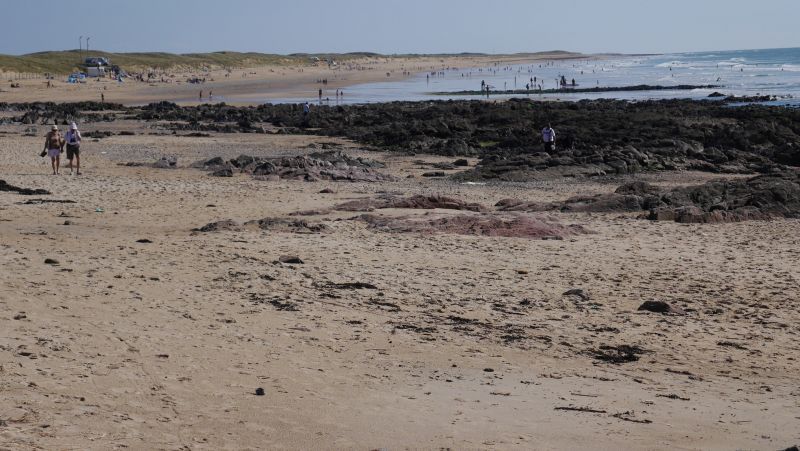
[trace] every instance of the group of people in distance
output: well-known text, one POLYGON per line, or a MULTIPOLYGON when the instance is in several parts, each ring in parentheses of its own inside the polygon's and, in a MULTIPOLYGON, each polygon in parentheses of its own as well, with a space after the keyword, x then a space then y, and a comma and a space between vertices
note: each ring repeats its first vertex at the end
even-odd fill
POLYGON ((60 157, 66 145, 66 156, 69 162, 70 176, 73 172, 73 158, 76 162, 76 174, 81 176, 80 167, 80 153, 81 135, 75 122, 73 122, 64 136, 60 132, 57 125, 53 125, 46 136, 44 148, 41 154, 42 158, 46 155, 50 157, 53 171, 53 175, 58 175, 60 168, 60 157))

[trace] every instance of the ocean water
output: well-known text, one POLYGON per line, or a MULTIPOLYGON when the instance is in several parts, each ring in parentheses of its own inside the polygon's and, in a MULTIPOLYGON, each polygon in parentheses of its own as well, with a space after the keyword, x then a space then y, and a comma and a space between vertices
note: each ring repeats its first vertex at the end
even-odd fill
MULTIPOLYGON (((683 85, 719 85, 719 88, 709 89, 590 93, 529 94, 531 98, 570 100, 608 98, 634 100, 677 98, 706 98, 714 91, 737 96, 770 95, 781 97, 779 101, 772 103, 800 106, 800 48, 683 53, 641 56, 609 56, 593 60, 567 60, 541 64, 495 65, 483 67, 449 68, 443 70, 443 75, 420 73, 407 79, 358 85, 346 88, 344 97, 337 102, 334 90, 326 90, 324 96, 330 98, 329 105, 377 102, 460 99, 480 98, 480 96, 440 96, 432 93, 480 89, 483 80, 495 90, 522 89, 536 76, 536 85, 541 84, 543 89, 555 89, 562 74, 570 83, 574 79, 579 87, 612 87, 644 84, 668 86, 683 85)), ((316 93, 311 93, 309 98, 272 99, 271 103, 319 102, 316 93)), ((521 97, 520 95, 508 96, 491 93, 491 98, 521 97)))

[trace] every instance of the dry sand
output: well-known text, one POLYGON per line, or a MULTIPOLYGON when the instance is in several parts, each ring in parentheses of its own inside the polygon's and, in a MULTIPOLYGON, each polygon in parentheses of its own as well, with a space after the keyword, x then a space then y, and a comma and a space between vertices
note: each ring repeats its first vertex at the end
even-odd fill
MULTIPOLYGON (((461 185, 418 177, 427 169, 412 160, 446 161, 438 157, 368 154, 385 162, 399 181, 376 184, 255 180, 245 175, 219 179, 189 168, 171 170, 118 166, 120 162, 149 161, 162 155, 178 156, 181 167, 206 156, 304 154, 309 143, 339 141, 353 154, 364 154, 354 145, 329 138, 268 135, 215 135, 205 138, 145 135, 112 137, 83 145, 84 176, 49 176, 49 164, 37 156, 41 137, 21 137, 22 127, 7 126, 0 138, 0 178, 16 185, 52 190, 51 196, 0 195, 0 449, 436 449, 781 449, 800 442, 800 402, 798 346, 800 242, 796 220, 707 225, 655 223, 620 214, 556 214, 563 223, 582 225, 596 233, 556 241, 448 235, 393 234, 371 230, 345 212, 305 218, 329 226, 326 234, 300 234, 256 231, 193 233, 192 229, 220 219, 245 220, 276 217, 382 193, 439 193, 490 206, 499 199, 558 200, 572 195, 612 191, 616 181, 486 185, 461 185), (606 345, 636 345, 648 351, 637 361, 615 365, 597 360, 590 352, 606 345), (645 300, 664 300, 688 311, 675 316, 636 312, 645 300), (33 198, 75 200, 75 204, 20 204, 33 198), (372 283, 377 289, 338 289, 331 283, 372 283), (589 300, 561 294, 574 287, 588 291, 589 300), (303 259, 301 266, 275 262, 284 254, 303 259)), ((660 184, 679 184, 708 180, 708 174, 685 173, 643 177, 660 184)))

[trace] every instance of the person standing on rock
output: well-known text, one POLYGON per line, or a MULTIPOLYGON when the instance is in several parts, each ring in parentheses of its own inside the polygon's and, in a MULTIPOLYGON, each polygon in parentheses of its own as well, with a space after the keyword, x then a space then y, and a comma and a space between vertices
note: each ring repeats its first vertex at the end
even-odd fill
POLYGON ((545 152, 549 153, 555 151, 555 144, 556 134, 549 123, 545 128, 542 129, 542 139, 545 152))
POLYGON ((65 141, 59 131, 57 125, 53 125, 50 132, 46 136, 44 149, 47 151, 47 155, 51 158, 51 162, 53 171, 53 175, 58 175, 60 164, 60 155, 65 143, 65 141))
POLYGON ((305 102, 303 106, 303 120, 302 122, 304 127, 308 125, 309 116, 310 112, 310 106, 309 102, 305 102))
POLYGON ((70 175, 72 175, 73 169, 73 159, 75 159, 77 175, 81 175, 80 168, 80 153, 81 135, 75 122, 72 122, 70 129, 65 135, 66 147, 66 153, 69 163, 70 175))

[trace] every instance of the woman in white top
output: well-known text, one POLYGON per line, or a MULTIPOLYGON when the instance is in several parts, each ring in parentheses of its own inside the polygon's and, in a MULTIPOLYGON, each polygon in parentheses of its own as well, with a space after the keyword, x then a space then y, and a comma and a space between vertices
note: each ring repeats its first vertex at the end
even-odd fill
POLYGON ((80 150, 81 136, 79 131, 75 122, 70 125, 70 129, 65 136, 67 158, 69 162, 70 175, 72 175, 72 165, 73 157, 76 161, 77 176, 81 174, 80 169, 80 150))

